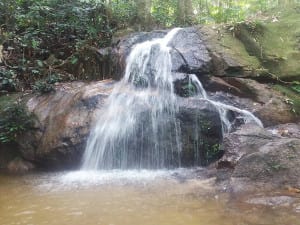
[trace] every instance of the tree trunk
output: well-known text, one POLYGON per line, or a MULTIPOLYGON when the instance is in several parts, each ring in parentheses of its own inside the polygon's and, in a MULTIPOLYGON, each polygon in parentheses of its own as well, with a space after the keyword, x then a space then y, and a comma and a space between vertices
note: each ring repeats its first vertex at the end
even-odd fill
POLYGON ((178 0, 177 5, 177 22, 181 25, 191 24, 193 19, 193 8, 192 1, 190 0, 178 0))
POLYGON ((138 10, 137 15, 137 22, 139 26, 138 29, 139 31, 143 30, 147 30, 150 28, 151 24, 151 8, 152 0, 135 0, 136 5, 138 10))

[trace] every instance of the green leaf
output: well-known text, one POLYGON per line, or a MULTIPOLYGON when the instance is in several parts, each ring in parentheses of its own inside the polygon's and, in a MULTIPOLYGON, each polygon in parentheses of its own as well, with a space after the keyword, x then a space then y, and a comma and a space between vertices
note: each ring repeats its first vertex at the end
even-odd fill
POLYGON ((39 67, 43 67, 44 65, 42 61, 41 60, 37 60, 37 63, 39 67))
POLYGON ((73 57, 71 60, 71 64, 73 64, 73 65, 77 63, 78 62, 78 58, 77 57, 73 57))
POLYGON ((41 71, 37 70, 34 69, 30 71, 34 74, 36 74, 34 75, 41 73, 39 72, 41 71))

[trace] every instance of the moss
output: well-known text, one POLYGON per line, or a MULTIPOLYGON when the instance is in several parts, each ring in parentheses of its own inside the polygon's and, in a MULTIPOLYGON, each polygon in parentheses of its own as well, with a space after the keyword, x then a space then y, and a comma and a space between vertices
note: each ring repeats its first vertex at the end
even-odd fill
POLYGON ((224 47, 223 51, 231 56, 243 65, 245 65, 249 68, 244 68, 249 70, 254 69, 258 69, 261 67, 260 63, 258 59, 255 55, 250 55, 246 49, 245 45, 242 43, 237 39, 236 39, 232 33, 224 30, 224 33, 221 40, 222 44, 223 48, 224 47))
POLYGON ((235 33, 237 38, 244 44, 249 55, 253 55, 260 60, 262 66, 282 79, 287 80, 300 80, 300 63, 299 65, 300 57, 300 19, 299 21, 300 14, 293 8, 288 8, 283 11, 275 13, 270 11, 267 17, 268 19, 261 22, 246 22, 236 25, 235 33))
MULTIPOLYGON (((267 54, 281 60, 279 62, 278 70, 273 72, 278 74, 279 77, 287 77, 290 79, 300 79, 300 63, 299 65, 300 57, 300 23, 299 16, 300 18, 300 13, 295 10, 295 8, 290 8, 278 13, 278 21, 274 22, 269 22, 265 23, 266 31, 265 35, 261 40, 261 44, 267 54)), ((272 69, 270 66, 270 72, 272 69)))
POLYGON ((297 114, 298 115, 300 115, 300 95, 298 94, 288 87, 280 85, 274 85, 274 89, 279 91, 285 95, 286 97, 285 102, 291 106, 291 110, 297 114))

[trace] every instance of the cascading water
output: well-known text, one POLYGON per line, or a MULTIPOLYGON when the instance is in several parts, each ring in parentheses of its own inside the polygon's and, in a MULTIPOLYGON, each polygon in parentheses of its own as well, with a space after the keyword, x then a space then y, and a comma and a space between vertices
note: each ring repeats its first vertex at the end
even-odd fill
MULTIPOLYGON (((86 170, 107 169, 139 169, 141 168, 152 169, 181 166, 181 153, 182 149, 180 124, 175 116, 178 111, 177 97, 174 92, 172 75, 171 48, 167 45, 180 28, 175 28, 168 33, 164 38, 156 39, 138 44, 133 48, 127 60, 126 72, 122 80, 117 84, 109 98, 106 106, 90 135, 88 139, 87 146, 83 158, 83 164, 82 168, 86 170)), ((223 132, 230 132, 231 124, 227 117, 227 111, 230 110, 236 112, 243 118, 245 122, 253 121, 260 125, 262 124, 255 116, 246 110, 242 110, 232 106, 210 100, 197 77, 191 75, 190 80, 197 88, 199 96, 214 105, 220 116, 222 122, 223 132)))
POLYGON ((135 168, 162 168, 166 165, 180 166, 180 129, 175 117, 177 109, 176 102, 176 97, 173 90, 171 71, 171 59, 169 51, 170 49, 167 45, 178 29, 174 29, 163 38, 145 42, 135 46, 128 58, 125 76, 115 88, 108 100, 108 104, 106 109, 101 116, 96 126, 90 135, 83 159, 83 169, 135 168), (163 139, 170 139, 167 144, 163 139))

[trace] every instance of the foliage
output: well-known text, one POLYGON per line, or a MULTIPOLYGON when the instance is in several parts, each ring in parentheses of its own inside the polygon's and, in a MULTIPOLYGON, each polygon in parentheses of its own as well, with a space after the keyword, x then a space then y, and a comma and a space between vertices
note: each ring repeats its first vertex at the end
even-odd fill
POLYGON ((62 76, 73 72, 70 67, 81 64, 78 60, 82 59, 83 49, 105 47, 111 44, 113 32, 123 29, 132 28, 136 30, 146 30, 207 23, 238 22, 244 20, 250 15, 263 12, 277 6, 283 7, 283 3, 299 3, 299 0, 280 0, 276 1, 266 0, 223 0, 168 0, 162 1, 154 0, 38 0, 1 0, 0 5, 0 46, 3 50, 0 54, 0 90, 12 91, 32 88, 37 81, 44 80, 54 72, 62 77, 71 77, 70 75, 62 76))
POLYGON ((55 90, 54 89, 54 88, 52 84, 47 82, 48 81, 44 81, 40 80, 36 82, 35 83, 33 86, 33 91, 37 92, 41 94, 44 94, 49 93, 55 90))
POLYGON ((182 93, 181 93, 183 97, 190 97, 196 95, 197 93, 195 85, 191 83, 188 83, 182 86, 182 93))
POLYGON ((18 135, 25 131, 33 127, 33 121, 31 115, 29 115, 26 111, 23 106, 17 103, 15 103, 8 106, 2 111, 1 110, 0 125, 0 143, 5 143, 12 142, 16 139, 18 135))
POLYGON ((206 154, 205 158, 207 162, 208 165, 211 161, 212 162, 220 157, 220 154, 221 156, 223 152, 222 152, 220 144, 216 143, 217 144, 209 145, 206 147, 206 154))
POLYGON ((0 47, 3 46, 3 60, 6 67, 5 73, 1 71, 2 82, 7 86, 8 83, 15 88, 14 81, 21 81, 25 88, 30 88, 35 81, 46 77, 53 73, 53 69, 60 70, 61 74, 66 71, 58 65, 64 65, 67 60, 87 45, 99 48, 110 44, 112 29, 109 24, 107 10, 104 3, 91 1, 85 2, 77 0, 66 0, 62 1, 56 0, 38 0, 34 1, 16 0, 5 0, 0 2, 0 47), (12 82, 11 77, 15 78, 12 82))
POLYGON ((12 70, 4 68, 0 68, 0 91, 14 91, 16 89, 17 83, 16 74, 14 70, 12 70))
POLYGON ((294 81, 291 87, 292 90, 299 94, 300 94, 300 82, 296 81, 294 81))
POLYGON ((111 9, 112 15, 112 25, 117 27, 119 29, 123 29, 127 27, 129 23, 131 23, 137 16, 137 6, 134 0, 121 0, 119 1, 111 1, 109 7, 111 9))
POLYGON ((176 10, 177 4, 176 6, 176 1, 172 0, 161 1, 159 0, 153 0, 152 2, 151 15, 153 16, 154 20, 158 27, 170 27, 176 24, 176 20, 175 16, 176 14, 176 10))

